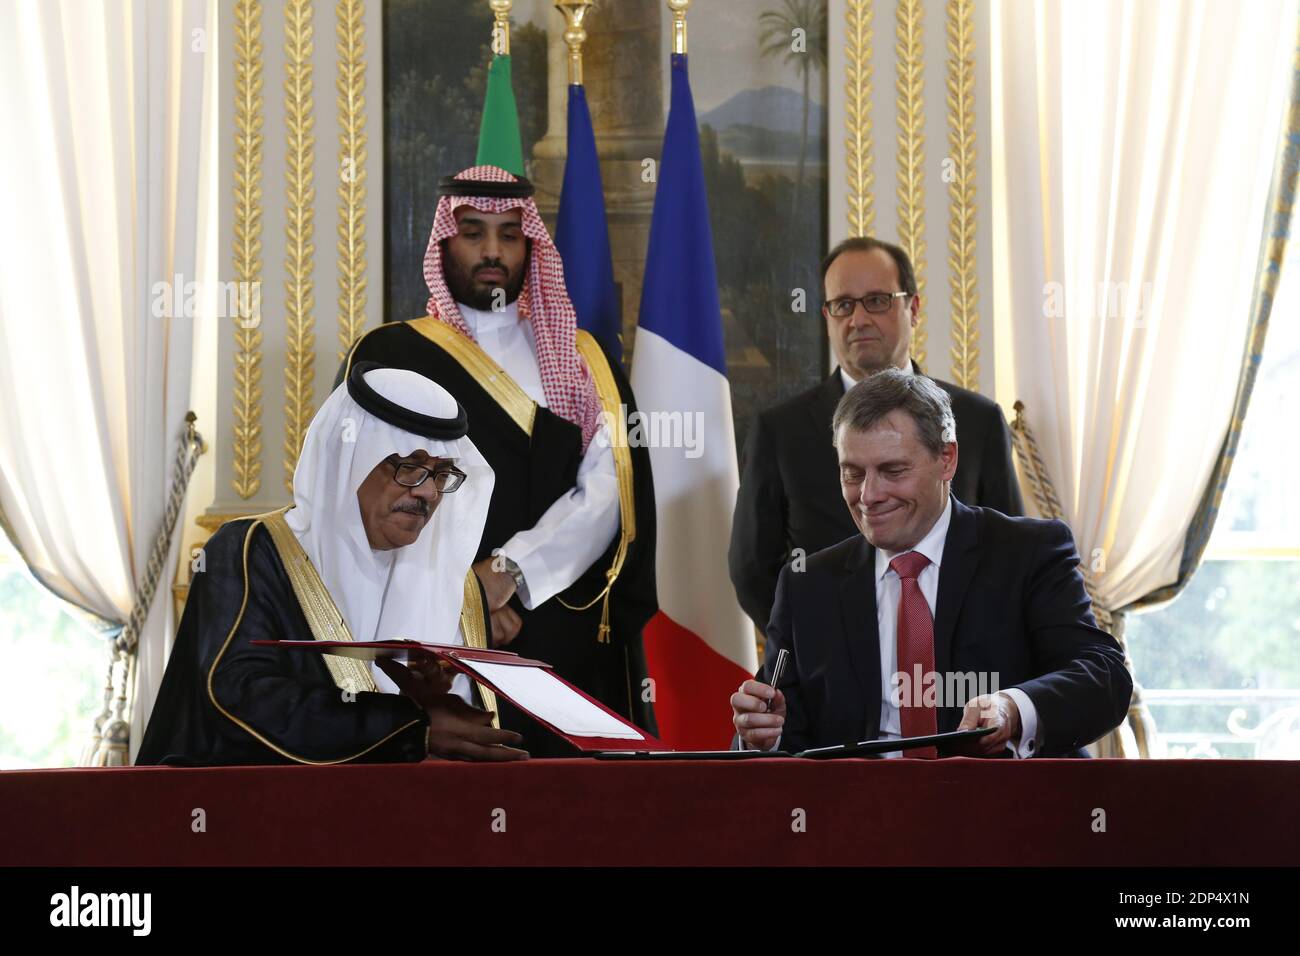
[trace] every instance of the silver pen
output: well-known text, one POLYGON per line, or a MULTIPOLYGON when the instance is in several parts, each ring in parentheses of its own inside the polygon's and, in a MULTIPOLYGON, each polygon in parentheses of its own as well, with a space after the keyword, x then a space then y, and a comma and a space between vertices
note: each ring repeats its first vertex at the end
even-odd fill
MULTIPOLYGON (((778 654, 773 670, 772 678, 769 684, 774 690, 777 688, 785 670, 789 656, 789 651, 783 647, 778 654)), ((765 706, 766 712, 770 712, 772 708, 772 701, 775 697, 774 693, 772 700, 765 701, 765 706)))

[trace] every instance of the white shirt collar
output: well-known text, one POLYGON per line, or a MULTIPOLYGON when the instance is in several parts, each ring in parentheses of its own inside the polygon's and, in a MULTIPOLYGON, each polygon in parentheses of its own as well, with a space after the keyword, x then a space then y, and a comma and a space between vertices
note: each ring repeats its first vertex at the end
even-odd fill
MULTIPOLYGON (((930 530, 917 545, 908 550, 923 554, 935 568, 940 568, 947 534, 950 524, 952 512, 952 499, 950 495, 942 513, 930 530)), ((877 584, 889 570, 889 564, 898 555, 907 552, 890 552, 876 548, 875 577, 877 584)))
MULTIPOLYGON (((858 381, 849 375, 842 366, 839 369, 841 379, 845 392, 852 388, 858 381)), ((902 370, 906 374, 910 375, 914 374, 910 360, 902 370)))
POLYGON ((475 309, 462 302, 456 302, 466 324, 472 333, 477 334, 481 332, 498 330, 516 325, 519 321, 518 299, 506 304, 505 309, 499 312, 491 310, 481 310, 475 309))

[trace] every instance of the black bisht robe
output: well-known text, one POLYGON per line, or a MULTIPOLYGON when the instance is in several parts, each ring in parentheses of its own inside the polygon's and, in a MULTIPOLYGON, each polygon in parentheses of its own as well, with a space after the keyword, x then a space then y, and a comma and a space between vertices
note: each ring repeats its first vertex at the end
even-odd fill
MULTIPOLYGON (((556 673, 645 731, 657 734, 653 708, 642 683, 647 674, 641 631, 658 609, 655 576, 655 505, 648 448, 631 447, 636 533, 609 598, 610 641, 597 641, 602 609, 600 600, 585 611, 572 611, 559 602, 583 606, 602 590, 618 544, 618 534, 607 550, 567 589, 531 611, 524 608, 516 594, 509 603, 522 620, 521 631, 506 649, 550 664, 556 673)), ((495 471, 495 483, 484 533, 475 561, 489 557, 517 532, 533 527, 551 505, 575 486, 582 457, 581 428, 542 406, 536 407, 531 437, 453 355, 405 322, 391 322, 369 332, 354 345, 335 382, 341 381, 351 363, 365 361, 416 371, 447 389, 466 409, 470 439, 495 471)), ((571 756, 577 750, 498 697, 502 727, 521 733, 528 752, 535 756, 571 756)), ((632 392, 619 362, 610 359, 609 366, 629 416, 635 408, 632 392)))
POLYGON ((135 764, 210 765, 419 761, 425 757, 428 715, 406 695, 359 691, 349 701, 333 678, 322 654, 252 646, 251 640, 313 640, 313 635, 269 530, 254 517, 226 522, 203 547, 204 569, 194 575, 175 644, 135 764))

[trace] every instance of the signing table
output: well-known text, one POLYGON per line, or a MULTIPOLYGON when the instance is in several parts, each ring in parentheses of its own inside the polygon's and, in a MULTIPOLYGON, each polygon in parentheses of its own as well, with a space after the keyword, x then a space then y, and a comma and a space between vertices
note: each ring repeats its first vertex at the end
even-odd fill
POLYGON ((717 865, 1294 865, 1300 862, 1300 828, 1296 824, 1300 762, 1067 760, 989 761, 959 758, 939 761, 891 760, 620 763, 581 759, 494 765, 428 761, 412 765, 287 766, 195 769, 127 768, 0 772, 0 863, 11 865, 717 865))

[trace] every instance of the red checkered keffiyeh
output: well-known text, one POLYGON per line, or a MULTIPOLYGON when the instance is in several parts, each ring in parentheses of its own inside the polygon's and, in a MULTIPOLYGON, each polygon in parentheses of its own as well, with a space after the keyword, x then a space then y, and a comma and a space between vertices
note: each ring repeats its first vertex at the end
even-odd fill
MULTIPOLYGON (((458 233, 454 212, 462 204, 496 215, 518 207, 521 211, 522 232, 532 242, 527 274, 519 299, 520 316, 532 324, 543 391, 550 410, 581 428, 584 454, 600 422, 601 405, 590 373, 575 347, 576 313, 566 291, 561 257, 545 227, 532 198, 496 198, 465 196, 443 196, 439 200, 424 260, 424 276, 431 295, 427 303, 428 314, 474 339, 447 286, 443 271, 441 241, 458 233)), ((514 182, 517 178, 499 167, 484 165, 464 169, 455 178, 491 182, 514 182)))

